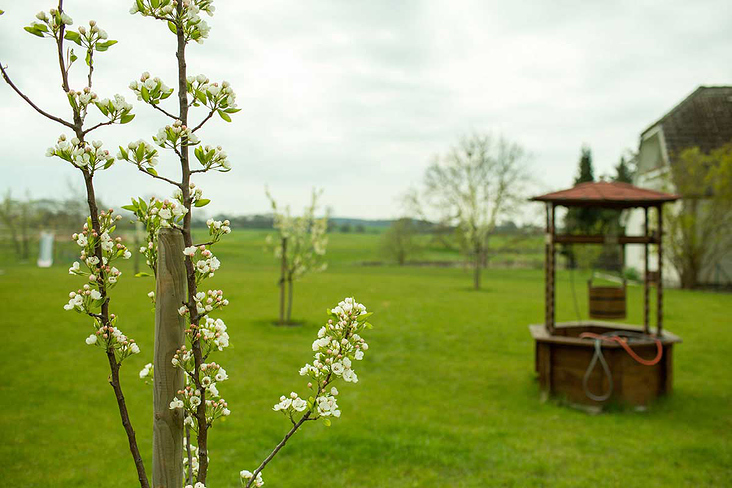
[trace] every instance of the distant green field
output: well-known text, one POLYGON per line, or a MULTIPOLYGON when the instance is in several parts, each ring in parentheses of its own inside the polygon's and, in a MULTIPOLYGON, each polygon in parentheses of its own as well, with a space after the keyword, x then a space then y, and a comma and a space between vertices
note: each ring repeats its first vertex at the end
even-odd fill
MULTIPOLYGON (((543 318, 543 283, 541 269, 488 269, 484 274, 485 290, 472 292, 469 269, 359 265, 379 258, 376 234, 332 234, 329 251, 330 269, 296 283, 294 315, 305 326, 281 328, 270 325, 277 315, 277 265, 263 250, 264 232, 235 232, 217 251, 223 266, 209 286, 224 289, 232 304, 222 315, 229 326, 233 347, 217 357, 231 377, 219 389, 231 405, 232 416, 212 429, 209 488, 238 487, 238 470, 255 468, 288 429, 288 422, 271 408, 282 393, 306 390, 297 369, 311 358, 311 343, 328 307, 351 294, 375 312, 367 339, 372 347, 358 368, 359 384, 342 386, 339 402, 344 415, 329 428, 319 423, 304 426, 264 472, 265 487, 484 487, 491 486, 612 487, 732 486, 732 295, 669 290, 666 296, 666 327, 684 339, 675 352, 674 394, 643 413, 617 410, 594 417, 552 402, 541 403, 533 370, 533 345, 526 326, 543 318)), ((0 264, 2 355, 0 362, 0 474, 6 487, 135 487, 135 474, 107 376, 107 363, 100 350, 83 344, 89 328, 85 318, 62 309, 68 291, 78 287, 80 279, 67 275, 65 261, 45 270, 4 260, 0 264)), ((151 444, 151 389, 136 378, 140 368, 151 360, 153 316, 146 293, 154 287, 151 279, 133 279, 129 263, 113 298, 113 309, 120 317, 120 327, 140 343, 143 353, 124 362, 122 382, 148 470, 151 444)), ((574 320, 575 314, 567 273, 558 273, 558 320, 574 320)), ((629 321, 640 322, 642 312, 640 287, 629 287, 629 321)), ((586 286, 576 287, 582 312, 586 311, 586 286)))

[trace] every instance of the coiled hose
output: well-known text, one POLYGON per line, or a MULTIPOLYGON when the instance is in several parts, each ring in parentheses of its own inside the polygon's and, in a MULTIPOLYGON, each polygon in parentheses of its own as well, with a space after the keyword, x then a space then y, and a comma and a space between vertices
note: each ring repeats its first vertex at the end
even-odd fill
POLYGON ((611 372, 602 352, 602 342, 617 342, 634 360, 643 365, 650 366, 657 364, 661 360, 663 353, 662 341, 656 337, 652 337, 642 333, 627 331, 611 331, 602 334, 598 334, 587 332, 580 334, 580 338, 594 339, 594 353, 591 361, 583 377, 583 388, 587 397, 598 402, 602 402, 610 398, 614 387, 611 372), (604 372, 608 380, 608 388, 606 392, 600 395, 596 395, 591 392, 588 385, 589 378, 598 361, 599 361, 604 372), (644 343, 655 342, 657 349, 656 357, 650 360, 643 359, 630 347, 629 342, 634 339, 638 343, 644 343))

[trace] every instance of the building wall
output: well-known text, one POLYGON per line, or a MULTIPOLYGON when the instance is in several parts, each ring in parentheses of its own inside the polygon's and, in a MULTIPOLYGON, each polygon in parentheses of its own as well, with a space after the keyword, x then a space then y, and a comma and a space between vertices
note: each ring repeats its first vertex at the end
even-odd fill
MULTIPOLYGON (((673 193, 675 191, 670 176, 670 170, 661 128, 648 130, 641 142, 638 155, 638 170, 633 183, 638 187, 673 193)), ((718 262, 703 269, 699 277, 699 282, 709 284, 729 284, 732 279, 732 254, 728 254, 718 262)), ((625 214, 626 235, 642 235, 644 231, 644 209, 632 209, 625 214)), ((642 245, 628 245, 626 249, 626 267, 636 268, 642 275, 644 267, 644 250, 642 245)), ((680 277, 674 266, 670 263, 668 249, 665 253, 663 272, 664 284, 670 286, 678 286, 680 282, 680 277)), ((650 246, 649 253, 649 268, 652 272, 658 268, 658 259, 656 246, 650 246)), ((649 217, 651 230, 656 228, 657 217, 654 210, 650 210, 649 217)), ((673 212, 680 202, 664 205, 664 212, 673 212)), ((729 236, 732 240, 732 231, 729 236)))
MULTIPOLYGON (((636 175, 633 183, 639 187, 662 191, 673 192, 673 188, 669 188, 670 182, 668 165, 636 175)), ((626 213, 626 235, 643 235, 645 222, 644 209, 632 209, 626 213)), ((626 266, 637 269, 642 275, 644 270, 644 245, 627 245, 626 250, 626 266)), ((676 270, 669 261, 667 253, 664 260, 663 275, 664 286, 679 286, 680 278, 676 270)), ((658 263, 657 246, 653 245, 649 247, 649 270, 654 271, 658 269, 658 263)), ((657 227, 657 217, 655 209, 649 209, 649 224, 651 231, 657 227)), ((664 212, 673 211, 673 207, 679 203, 673 203, 664 205, 664 212)))

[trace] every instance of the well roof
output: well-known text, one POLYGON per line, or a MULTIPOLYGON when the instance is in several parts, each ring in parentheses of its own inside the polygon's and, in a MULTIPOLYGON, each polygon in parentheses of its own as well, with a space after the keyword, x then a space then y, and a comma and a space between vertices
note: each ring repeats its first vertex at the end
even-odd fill
POLYGON ((559 205, 571 207, 593 207, 616 208, 647 207, 661 205, 664 203, 674 201, 681 197, 676 195, 638 187, 627 183, 601 181, 581 183, 571 188, 531 198, 532 201, 550 202, 559 205))

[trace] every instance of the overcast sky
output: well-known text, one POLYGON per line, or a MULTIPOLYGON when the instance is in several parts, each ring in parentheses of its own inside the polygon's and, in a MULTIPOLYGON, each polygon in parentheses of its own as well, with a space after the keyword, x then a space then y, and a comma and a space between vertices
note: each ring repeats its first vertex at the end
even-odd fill
MULTIPOLYGON (((492 130, 520 143, 533 154, 532 171, 544 191, 570 186, 583 142, 591 146, 597 175, 611 172, 625 148, 637 149, 639 133, 701 84, 732 84, 732 9, 728 0, 664 1, 396 1, 262 1, 217 0, 209 40, 188 47, 188 72, 231 81, 241 110, 230 125, 217 118, 200 131, 203 142, 225 146, 234 169, 230 173, 207 175, 198 181, 213 201, 206 210, 250 214, 268 211, 263 189, 267 184, 275 196, 299 209, 305 203, 313 186, 324 188, 324 201, 337 216, 388 218, 400 216, 399 196, 419 181, 432 155, 447 150, 462 133, 492 130)), ((120 93, 135 105, 136 120, 126 126, 107 128, 95 133, 109 148, 155 134, 168 121, 134 98, 127 85, 146 70, 175 87, 175 38, 162 23, 127 13, 132 1, 66 0, 65 7, 77 26, 93 18, 119 43, 98 58, 93 89, 104 98, 120 93)), ((80 174, 66 162, 44 157, 45 149, 53 144, 63 128, 33 111, 0 82, 0 137, 3 149, 0 190, 40 197, 64 197, 70 183, 80 188, 80 174)), ((0 18, 0 58, 17 85, 49 112, 69 118, 70 109, 62 94, 52 41, 36 38, 22 31, 38 10, 48 10, 54 2, 31 0, 4 2, 5 15, 0 18)), ((135 171, 131 166, 120 163, 97 177, 99 194, 107 204, 122 205, 133 195, 169 195, 169 188, 135 171)), ((84 64, 72 71, 73 88, 84 87, 84 64)), ((176 176, 174 160, 161 160, 160 172, 176 176)))

